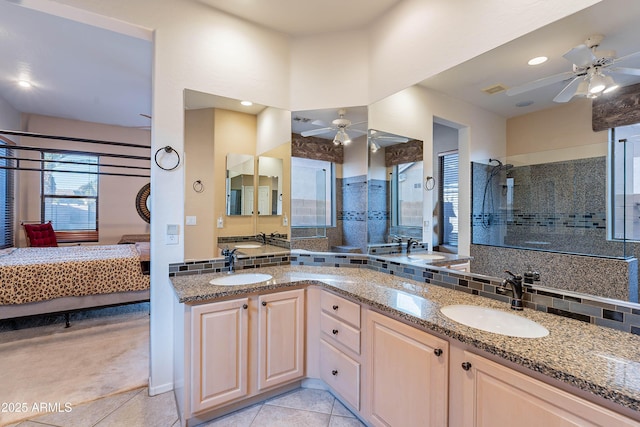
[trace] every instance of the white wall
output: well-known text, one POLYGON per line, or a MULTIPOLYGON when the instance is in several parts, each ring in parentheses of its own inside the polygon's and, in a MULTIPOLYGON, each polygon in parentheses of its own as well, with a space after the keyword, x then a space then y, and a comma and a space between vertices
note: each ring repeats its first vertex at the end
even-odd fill
MULTIPOLYGON (((11 106, 4 98, 0 97, 0 129, 7 130, 20 130, 20 113, 11 106)), ((17 141, 17 137, 6 135, 0 135, 1 136, 9 139, 15 142, 17 141)))
MULTIPOLYGON (((318 36, 314 38, 291 40, 283 34, 266 30, 226 15, 195 1, 164 0, 160 3, 152 0, 57 0, 62 4, 76 7, 154 30, 154 59, 152 153, 168 144, 181 153, 183 149, 183 92, 186 88, 288 109, 307 109, 368 104, 518 36, 596 2, 596 0, 517 0, 490 0, 479 2, 472 0, 404 0, 398 9, 380 19, 367 42, 368 55, 360 54, 365 38, 356 32, 350 37, 318 36), (335 58, 345 65, 335 66, 335 62, 308 63, 316 57, 310 47, 322 52, 320 58, 335 58)), ((182 167, 170 172, 153 167, 151 181, 152 195, 151 346, 150 394, 161 392, 172 388, 172 302, 175 297, 168 278, 168 264, 181 261, 183 257, 183 245, 165 246, 163 235, 167 224, 184 224, 184 171, 182 167)), ((423 94, 420 89, 410 88, 408 93, 415 95, 414 112, 423 123, 408 123, 409 132, 398 126, 376 128, 421 139, 430 144, 432 115, 455 118, 465 113, 436 108, 437 96, 423 94)), ((499 126, 482 128, 473 125, 482 118, 463 117, 458 123, 468 122, 470 131, 460 131, 461 137, 473 142, 473 150, 460 157, 463 163, 471 157, 487 157, 491 148, 500 144, 500 138, 490 139, 499 126)), ((41 9, 51 3, 44 0, 30 0, 30 6, 41 9)))

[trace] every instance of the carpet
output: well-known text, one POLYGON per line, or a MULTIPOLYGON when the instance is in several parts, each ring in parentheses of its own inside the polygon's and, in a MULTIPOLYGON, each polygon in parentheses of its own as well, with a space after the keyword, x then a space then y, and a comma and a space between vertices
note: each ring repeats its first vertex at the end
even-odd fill
POLYGON ((74 319, 71 328, 65 329, 59 324, 11 330, 0 332, 0 412, 0 426, 48 412, 59 412, 72 410, 75 405, 147 385, 149 372, 149 321, 148 310, 139 312, 74 319))

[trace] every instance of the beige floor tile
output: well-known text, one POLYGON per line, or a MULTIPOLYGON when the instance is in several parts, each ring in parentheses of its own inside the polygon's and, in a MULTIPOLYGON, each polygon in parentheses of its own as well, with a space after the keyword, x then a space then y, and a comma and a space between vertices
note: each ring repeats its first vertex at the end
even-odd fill
POLYGON ((172 391, 168 392, 152 397, 148 396, 147 391, 143 391, 135 396, 127 402, 120 408, 98 423, 96 427, 148 426, 159 427, 171 427, 178 418, 174 395, 172 391))
POLYGON ((328 391, 315 389, 305 389, 303 388, 271 399, 265 402, 265 405, 271 405, 317 412, 327 414, 331 414, 335 398, 328 391))
POLYGON ((15 424, 11 424, 6 426, 7 427, 63 427, 65 426, 59 425, 54 425, 41 423, 29 420, 15 424))
POLYGON ((269 405, 264 404, 261 408, 259 412, 250 427, 327 427, 331 416, 327 413, 322 413, 269 405))
POLYGON ((262 404, 257 404, 240 410, 198 426, 199 427, 249 427, 256 417, 262 406, 262 404))
POLYGON ((73 407, 71 411, 67 413, 53 413, 31 419, 36 422, 67 427, 83 427, 92 426, 113 412, 135 396, 140 393, 147 393, 147 388, 142 388, 104 398, 91 402, 73 407))
POLYGON ((355 415, 351 413, 349 409, 348 409, 337 399, 335 399, 333 407, 331 414, 339 416, 355 418, 355 415))
POLYGON ((331 416, 329 427, 363 427, 366 426, 357 419, 358 418, 349 417, 335 416, 331 416))

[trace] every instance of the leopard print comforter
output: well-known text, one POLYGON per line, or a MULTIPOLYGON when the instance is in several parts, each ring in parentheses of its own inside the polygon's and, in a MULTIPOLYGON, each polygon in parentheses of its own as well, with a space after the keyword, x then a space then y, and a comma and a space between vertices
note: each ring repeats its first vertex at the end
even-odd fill
POLYGON ((21 304, 71 296, 82 296, 149 289, 150 283, 149 276, 142 274, 139 257, 134 245, 109 245, 105 246, 83 246, 28 248, 19 248, 8 254, 0 256, 0 305, 21 304))

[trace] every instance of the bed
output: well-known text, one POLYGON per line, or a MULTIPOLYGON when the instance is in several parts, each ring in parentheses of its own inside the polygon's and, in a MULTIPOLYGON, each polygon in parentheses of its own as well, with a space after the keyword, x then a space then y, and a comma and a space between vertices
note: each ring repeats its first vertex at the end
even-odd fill
POLYGON ((67 325, 69 312, 94 307, 128 303, 149 300, 149 275, 142 274, 140 255, 135 245, 119 245, 15 248, 0 254, 0 319, 4 319, 50 313, 67 313, 67 325))

